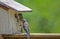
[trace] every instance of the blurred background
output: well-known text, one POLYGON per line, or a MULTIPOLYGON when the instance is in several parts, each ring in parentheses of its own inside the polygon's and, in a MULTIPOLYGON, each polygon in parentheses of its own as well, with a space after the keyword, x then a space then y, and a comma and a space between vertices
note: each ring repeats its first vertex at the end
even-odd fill
POLYGON ((33 33, 60 33, 60 0, 15 0, 18 2, 32 9, 32 12, 23 12, 24 17, 26 18, 30 25, 30 32, 33 33))

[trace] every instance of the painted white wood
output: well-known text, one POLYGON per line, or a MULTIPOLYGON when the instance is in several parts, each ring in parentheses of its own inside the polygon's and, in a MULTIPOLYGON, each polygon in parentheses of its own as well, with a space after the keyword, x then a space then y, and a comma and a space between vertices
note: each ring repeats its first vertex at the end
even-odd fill
POLYGON ((9 2, 13 1, 15 0, 0 0, 0 1, 9 2))
POLYGON ((12 0, 13 1, 7 1, 9 2, 5 1, 0 1, 0 4, 7 6, 17 11, 31 11, 33 10, 17 2, 12 0))
POLYGON ((12 34, 16 32, 16 22, 14 16, 11 16, 10 13, 9 13, 3 9, 0 8, 0 34, 12 34))

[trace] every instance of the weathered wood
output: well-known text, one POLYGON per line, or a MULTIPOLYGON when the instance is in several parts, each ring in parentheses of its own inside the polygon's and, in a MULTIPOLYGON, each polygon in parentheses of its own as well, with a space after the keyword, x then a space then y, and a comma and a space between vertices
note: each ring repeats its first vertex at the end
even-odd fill
MULTIPOLYGON (((18 12, 17 12, 10 8, 5 7, 2 5, 0 5, 0 19, 1 17, 0 22, 0 34, 14 34, 16 31, 17 33, 17 31, 19 27, 17 26, 16 25, 16 21, 17 23, 15 16, 15 14, 22 14, 18 12)), ((23 26, 23 23, 22 18, 23 20, 23 16, 19 16, 21 17, 19 18, 20 20, 21 25, 22 24, 21 26, 23 26)), ((19 32, 20 32, 20 31, 19 30, 19 32)))
POLYGON ((0 34, 12 34, 16 32, 16 23, 14 14, 15 12, 9 9, 8 12, 5 10, 1 8, 0 9, 0 34))
POLYGON ((0 9, 1 8, 7 11, 10 9, 2 5, 0 5, 0 9))
MULTIPOLYGON (((60 39, 60 34, 54 33, 31 33, 30 35, 30 39, 60 39)), ((20 35, 4 35, 4 38, 7 39, 26 39, 26 35, 24 34, 20 35)))
MULTIPOLYGON (((16 13, 25 12, 31 11, 33 10, 21 4, 16 2, 17 1, 8 1, 10 2, 0 0, 0 34, 12 34, 16 32, 17 31, 16 26, 16 22, 15 15, 16 13)), ((21 25, 23 26, 23 20, 22 22, 23 17, 20 16, 21 25)))
POLYGON ((0 0, 0 5, 2 5, 9 8, 13 9, 17 12, 26 12, 31 11, 33 10, 29 8, 15 1, 11 1, 7 2, 8 1, 2 1, 0 0))
MULTIPOLYGON (((16 23, 15 14, 19 14, 21 12, 17 12, 13 9, 5 6, 4 5, 0 5, 0 34, 15 34, 13 33, 17 32, 16 23)), ((22 20, 19 20, 21 21, 21 25, 22 23, 23 25, 22 20)), ((24 19, 21 17, 20 15, 20 19, 24 19)))

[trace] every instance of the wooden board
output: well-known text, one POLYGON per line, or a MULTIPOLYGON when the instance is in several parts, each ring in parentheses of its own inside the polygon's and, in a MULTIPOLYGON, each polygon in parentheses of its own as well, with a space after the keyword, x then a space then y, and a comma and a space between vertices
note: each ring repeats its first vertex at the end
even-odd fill
POLYGON ((15 1, 11 1, 10 3, 10 1, 8 2, 0 0, 0 5, 2 5, 6 7, 11 8, 18 12, 26 12, 31 11, 33 10, 29 8, 15 1))
MULTIPOLYGON (((30 39, 60 39, 60 34, 58 33, 31 33, 30 36, 31 36, 30 39)), ((26 35, 24 34, 20 35, 4 35, 4 38, 7 39, 26 39, 26 35)))
POLYGON ((2 8, 0 6, 0 34, 12 34, 16 32, 17 31, 16 28, 16 24, 15 13, 14 15, 15 12, 9 9, 9 11, 8 12, 2 8))

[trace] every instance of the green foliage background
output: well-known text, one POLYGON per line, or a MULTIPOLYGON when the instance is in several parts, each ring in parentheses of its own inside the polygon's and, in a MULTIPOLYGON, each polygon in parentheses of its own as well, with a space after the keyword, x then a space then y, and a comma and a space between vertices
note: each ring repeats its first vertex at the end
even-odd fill
POLYGON ((23 14, 24 16, 28 21, 30 25, 30 31, 34 33, 60 33, 60 0, 15 0, 20 3, 21 3, 26 6, 31 8, 32 10, 32 12, 24 12, 23 14))

